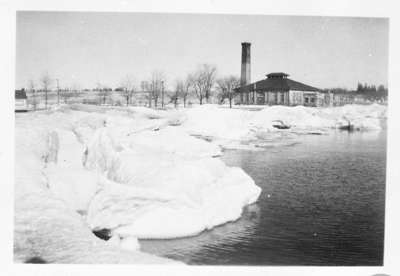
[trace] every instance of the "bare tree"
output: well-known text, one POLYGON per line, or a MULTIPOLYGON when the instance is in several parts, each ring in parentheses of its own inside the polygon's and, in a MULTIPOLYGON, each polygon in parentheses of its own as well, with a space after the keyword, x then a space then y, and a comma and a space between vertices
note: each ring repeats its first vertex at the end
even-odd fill
POLYGON ((233 75, 221 78, 216 81, 217 85, 217 88, 219 92, 218 96, 219 98, 219 102, 221 103, 226 99, 230 100, 229 101, 230 108, 232 108, 232 101, 234 97, 234 88, 238 87, 240 82, 239 78, 233 75))
POLYGON ((194 73, 189 76, 189 81, 191 84, 196 95, 199 99, 200 103, 200 105, 204 103, 203 102, 204 98, 208 102, 211 95, 211 90, 214 85, 215 81, 216 73, 216 67, 208 64, 203 64, 198 67, 198 68, 194 73))
POLYGON ((129 75, 126 75, 121 81, 121 88, 123 88, 124 98, 125 96, 126 101, 126 105, 129 106, 129 105, 132 101, 132 99, 135 89, 133 76, 129 75))
POLYGON ((96 85, 96 90, 99 91, 99 94, 101 101, 103 105, 106 103, 106 100, 110 90, 111 89, 102 84, 98 82, 96 85))
POLYGON ((28 88, 32 95, 32 105, 34 110, 36 110, 37 106, 37 101, 35 88, 35 84, 33 80, 29 80, 28 83, 28 88))
POLYGON ((42 85, 42 87, 45 93, 45 109, 47 109, 48 103, 48 90, 51 84, 51 79, 48 72, 45 72, 40 79, 40 81, 42 85))
POLYGON ((163 79, 161 82, 161 98, 162 108, 164 108, 165 91, 165 82, 163 79))
POLYGON ((216 76, 216 71, 217 71, 215 66, 207 64, 203 64, 202 67, 202 72, 204 80, 205 97, 207 102, 209 102, 209 99, 211 95, 211 90, 214 85, 216 76))
POLYGON ((150 83, 150 86, 151 96, 154 101, 154 104, 156 108, 158 104, 158 99, 159 99, 161 95, 162 105, 163 107, 164 101, 164 92, 165 78, 164 74, 160 71, 153 71, 150 83))
POLYGON ((204 96, 205 98, 204 92, 202 89, 201 80, 199 75, 198 72, 193 73, 188 76, 188 81, 193 89, 194 93, 197 97, 199 100, 201 106, 203 102, 203 100, 204 96))
POLYGON ((149 102, 149 108, 151 108, 152 102, 152 95, 150 90, 150 86, 148 82, 149 81, 141 81, 141 86, 140 84, 142 92, 147 94, 147 98, 149 102))
POLYGON ((184 82, 181 80, 177 80, 175 84, 175 88, 173 89, 172 93, 169 94, 170 102, 172 102, 174 103, 174 107, 177 108, 179 98, 183 95, 184 87, 184 82))
POLYGON ((74 88, 72 87, 70 88, 63 89, 61 95, 63 99, 65 104, 69 103, 68 102, 68 100, 71 96, 72 98, 72 94, 74 90, 74 88))
POLYGON ((79 83, 75 83, 68 89, 63 89, 62 92, 62 96, 64 100, 65 105, 66 104, 68 103, 68 99, 74 97, 78 97, 80 90, 81 92, 81 87, 79 83))
POLYGON ((195 93, 195 94, 199 100, 200 105, 204 104, 203 103, 203 101, 206 95, 205 84, 204 76, 203 75, 200 71, 196 71, 195 73, 189 76, 189 80, 193 89, 195 93))
POLYGON ((183 84, 183 88, 181 96, 183 101, 184 107, 186 107, 187 98, 190 94, 191 93, 192 83, 190 79, 190 76, 188 76, 184 82, 183 84))
POLYGON ((60 101, 60 94, 59 79, 58 78, 54 79, 56 80, 57 86, 57 105, 59 105, 60 101))
POLYGON ((171 102, 173 102, 175 107, 177 107, 179 99, 182 99, 183 105, 185 107, 186 107, 187 99, 191 92, 192 84, 192 80, 189 75, 184 81, 182 80, 177 80, 175 84, 175 88, 171 94, 169 95, 170 101, 171 102))

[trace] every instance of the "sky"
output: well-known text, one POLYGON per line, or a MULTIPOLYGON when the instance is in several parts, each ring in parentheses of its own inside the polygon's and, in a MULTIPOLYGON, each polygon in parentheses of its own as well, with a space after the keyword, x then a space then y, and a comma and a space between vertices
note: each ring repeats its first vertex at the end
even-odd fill
POLYGON ((162 71, 167 79, 167 86, 171 88, 177 79, 183 79, 200 64, 207 63, 215 65, 219 76, 232 75, 240 76, 241 50, 241 42, 251 42, 251 82, 261 80, 269 72, 287 72, 292 79, 320 88, 342 87, 352 89, 356 88, 358 82, 388 86, 388 19, 380 18, 320 17, 251 15, 142 13, 56 12, 19 11, 17 15, 16 50, 16 88, 27 87, 30 79, 40 88, 39 78, 46 72, 54 79, 59 79, 60 87, 70 87, 76 85, 85 88, 94 88, 97 83, 116 88, 127 74, 133 77, 138 88, 141 81, 149 79, 153 70, 162 71))

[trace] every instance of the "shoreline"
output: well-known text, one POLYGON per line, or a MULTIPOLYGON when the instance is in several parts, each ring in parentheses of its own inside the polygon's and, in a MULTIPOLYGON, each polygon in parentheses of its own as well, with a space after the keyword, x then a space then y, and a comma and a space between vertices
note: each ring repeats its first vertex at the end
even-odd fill
MULTIPOLYGON (((117 242, 117 248, 122 245, 123 240, 132 237, 140 239, 144 237, 153 238, 183 237, 190 233, 199 233, 240 218, 243 208, 256 201, 261 191, 241 168, 230 167, 218 158, 212 158, 221 154, 221 148, 227 140, 234 138, 243 143, 243 132, 254 129, 261 140, 269 135, 280 133, 267 126, 273 120, 275 115, 269 118, 268 112, 279 110, 266 108, 260 111, 234 111, 210 105, 186 110, 160 111, 141 108, 103 108, 95 106, 75 106, 35 113, 18 114, 16 121, 16 176, 17 194, 16 243, 15 251, 40 251, 44 256, 31 256, 14 253, 23 257, 43 257, 44 261, 64 262, 61 252, 52 257, 53 246, 61 241, 64 246, 78 255, 69 262, 107 262, 103 255, 108 256, 110 262, 119 262, 118 257, 97 243, 102 242, 89 229, 111 228, 121 240, 117 242), (105 250, 97 260, 81 254, 72 241, 64 240, 69 229, 53 229, 51 225, 59 219, 51 212, 47 212, 46 204, 55 205, 66 220, 80 229, 82 235, 73 234, 76 244, 82 244, 98 252, 105 250), (29 241, 44 231, 51 237, 44 245, 35 242, 32 248, 24 248, 29 241), (80 224, 76 211, 88 209, 87 222, 89 226, 85 231, 80 224), (196 129, 206 137, 218 137, 220 133, 226 135, 226 140, 211 139, 205 141, 191 136, 196 129), (226 123, 239 116, 245 119, 236 126, 220 126, 221 121, 226 123), (220 198, 230 198, 230 207, 220 204, 220 198), (169 224, 156 224, 159 217, 167 220, 169 224), (36 224, 36 217, 41 217, 44 227, 36 224), (19 221, 24 221, 28 228, 17 229, 20 225, 19 221), (214 122, 205 120, 204 115, 215 118, 214 122), (193 178, 194 174, 202 175, 196 183, 193 178), (251 120, 257 123, 257 127, 251 126, 251 120), (46 194, 46 188, 53 194, 46 194), (266 129, 259 129, 263 124, 266 129), (90 232, 90 239, 86 230, 90 232)), ((137 252, 132 252, 141 263, 163 261, 137 252)), ((284 109, 312 117, 311 109, 284 109)), ((359 107, 361 114, 369 114, 364 107, 359 107)), ((121 255, 122 262, 134 260, 121 255)), ((376 122, 369 119, 368 126, 376 122)), ((333 122, 324 119, 329 125, 333 122)), ((245 135, 254 134, 250 131, 245 135)))

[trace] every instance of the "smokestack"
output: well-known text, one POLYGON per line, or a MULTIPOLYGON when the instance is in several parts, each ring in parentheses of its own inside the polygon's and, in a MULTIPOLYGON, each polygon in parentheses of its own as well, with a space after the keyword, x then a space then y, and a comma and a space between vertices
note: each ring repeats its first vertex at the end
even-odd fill
POLYGON ((250 59, 250 49, 251 43, 247 42, 243 42, 242 45, 242 50, 241 69, 241 80, 240 82, 241 86, 249 84, 251 81, 251 73, 250 64, 251 66, 250 59))

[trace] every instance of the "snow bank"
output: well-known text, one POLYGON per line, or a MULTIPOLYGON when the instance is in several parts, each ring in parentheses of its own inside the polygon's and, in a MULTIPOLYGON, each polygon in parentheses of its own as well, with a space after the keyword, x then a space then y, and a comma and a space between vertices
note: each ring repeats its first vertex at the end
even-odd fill
POLYGON ((140 147, 150 147, 157 150, 179 155, 185 157, 212 157, 221 155, 221 151, 218 146, 199 139, 195 139, 179 128, 175 127, 167 127, 156 131, 152 130, 144 131, 131 136, 129 139, 129 145, 131 148, 140 147))
POLYGON ((255 147, 295 143, 294 137, 298 132, 323 131, 351 124, 357 129, 380 129, 380 121, 386 118, 386 107, 379 105, 326 108, 287 107, 280 106, 264 107, 257 111, 224 108, 214 105, 207 105, 175 111, 171 110, 155 110, 133 107, 125 108, 73 105, 45 111, 16 115, 16 187, 15 254, 17 260, 22 261, 29 257, 39 256, 50 262, 154 262, 165 261, 137 252, 141 246, 137 239, 152 238, 171 238, 194 235, 202 231, 239 218, 243 207, 256 201, 262 191, 242 169, 226 166, 218 157, 221 153, 220 145, 236 148, 251 144, 255 147), (109 229, 113 237, 107 242, 96 238, 90 230, 109 229), (290 130, 278 130, 273 127, 275 119, 291 126, 290 130), (129 255, 123 250, 131 250, 133 255, 129 255))
POLYGON ((92 199, 89 209, 87 219, 92 229, 111 229, 112 233, 124 237, 132 236, 140 238, 171 238, 194 235, 204 230, 239 218, 243 207, 254 202, 260 194, 260 188, 254 184, 253 180, 240 169, 227 167, 222 161, 206 155, 208 153, 214 155, 215 148, 202 152, 190 151, 190 148, 206 148, 207 142, 185 135, 180 136, 176 134, 181 132, 161 132, 159 139, 170 138, 171 133, 175 133, 174 139, 180 142, 169 145, 163 150, 161 142, 156 142, 154 146, 150 146, 155 139, 153 135, 146 132, 138 139, 132 137, 128 148, 121 150, 106 128, 97 132, 88 146, 85 166, 90 169, 96 169, 105 174, 110 181, 103 182, 100 190, 92 199))
MULTIPOLYGON (((177 170, 172 170, 169 174, 159 178, 149 175, 146 183, 141 185, 135 185, 131 182, 127 185, 118 185, 113 182, 103 183, 103 188, 93 199, 88 212, 88 221, 93 229, 112 229, 113 234, 117 234, 122 237, 132 236, 140 238, 171 238, 194 235, 204 230, 226 222, 235 220, 240 217, 243 206, 254 202, 261 191, 248 176, 241 170, 237 168, 227 168, 222 172, 214 173, 207 170, 214 166, 225 167, 220 161, 211 162, 209 163, 203 162, 202 167, 195 163, 182 167, 182 172, 177 176, 177 170), (156 183, 150 181, 156 179, 156 183)), ((167 174, 167 169, 159 171, 167 174)))
POLYGON ((188 109, 186 113, 187 118, 183 125, 184 128, 192 134, 206 136, 211 136, 215 138, 234 139, 240 139, 246 137, 250 127, 250 123, 255 114, 250 111, 245 111, 245 110, 221 108, 216 105, 203 105, 194 108, 188 109))
POLYGON ((43 170, 47 178, 48 184, 50 189, 58 198, 63 199, 72 210, 82 211, 86 211, 90 200, 97 190, 98 176, 94 173, 87 170, 83 167, 82 160, 76 157, 83 156, 84 148, 82 144, 78 142, 77 137, 70 131, 61 130, 52 133, 56 135, 58 143, 57 155, 57 159, 47 165, 43 170))
POLYGON ((132 240, 128 241, 128 245, 108 243, 95 237, 82 216, 75 212, 71 206, 78 205, 73 198, 85 191, 86 178, 79 179, 82 177, 78 164, 71 164, 73 153, 68 152, 67 144, 72 144, 72 149, 76 147, 74 140, 67 132, 50 130, 55 126, 42 124, 46 120, 46 116, 19 116, 16 120, 15 206, 14 235, 14 262, 29 262, 34 259, 47 263, 139 263, 143 264, 162 263, 178 263, 172 261, 136 251, 127 251, 135 248, 132 240), (77 192, 73 194, 68 189, 68 181, 77 192), (57 164, 61 166, 57 169, 57 164))
POLYGON ((16 193, 15 204, 14 247, 14 260, 17 262, 26 262, 33 258, 39 258, 48 263, 149 263, 175 263, 172 261, 139 252, 128 252, 125 246, 114 245, 99 239, 94 236, 81 216, 77 213, 73 211, 61 200, 50 193, 48 189, 39 188, 44 185, 40 180, 31 178, 37 171, 27 172, 25 167, 16 169, 16 175, 30 174, 24 179, 17 177, 15 184, 17 185, 30 186, 35 185, 36 189, 31 189, 29 193, 16 193))
POLYGON ((274 133, 285 132, 297 133, 322 132, 350 125, 357 130, 381 130, 381 121, 386 118, 387 107, 383 105, 373 104, 371 105, 348 105, 340 107, 330 107, 318 108, 299 106, 294 107, 282 106, 270 106, 264 107, 260 106, 258 110, 253 110, 238 108, 231 109, 214 105, 206 105, 200 106, 190 109, 186 112, 186 119, 182 126, 188 133, 205 137, 224 147, 229 147, 240 148, 244 141, 258 140, 262 137, 274 137, 274 133), (290 130, 280 130, 273 127, 275 121, 280 121, 290 126, 290 130))
POLYGON ((137 251, 140 247, 137 238, 170 238, 194 235, 204 230, 239 218, 244 206, 256 202, 261 190, 241 169, 227 167, 217 156, 222 155, 219 146, 191 136, 181 125, 188 119, 183 112, 142 110, 138 108, 89 107, 76 105, 69 108, 64 106, 54 110, 17 115, 17 143, 19 150, 16 156, 20 168, 17 173, 16 184, 19 194, 16 199, 18 210, 18 243, 16 254, 20 260, 36 252, 48 262, 91 262, 96 260, 76 251, 93 252, 93 248, 87 248, 90 240, 101 244, 96 248, 115 256, 107 262, 119 262, 123 250, 137 251), (110 229, 113 237, 107 242, 99 240, 89 230, 110 229), (57 246, 68 249, 52 257, 51 253, 57 246), (29 238, 39 240, 32 246, 25 244, 29 238), (41 232, 51 237, 48 241, 40 236, 41 232), (74 228, 78 228, 77 233, 69 234, 74 228), (24 169, 27 177, 21 181, 24 169), (57 224, 51 229, 51 223, 57 224), (31 212, 23 213, 32 208, 31 212))

